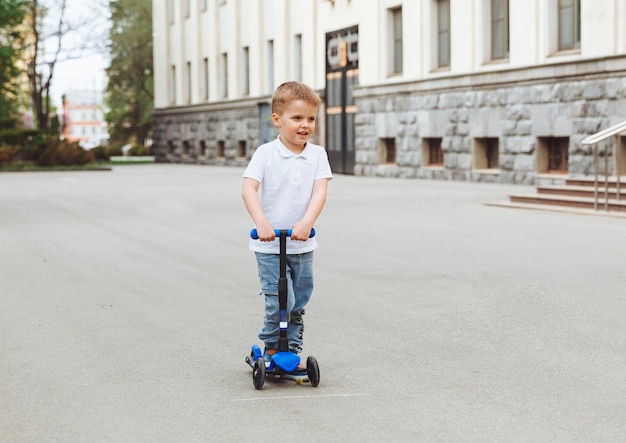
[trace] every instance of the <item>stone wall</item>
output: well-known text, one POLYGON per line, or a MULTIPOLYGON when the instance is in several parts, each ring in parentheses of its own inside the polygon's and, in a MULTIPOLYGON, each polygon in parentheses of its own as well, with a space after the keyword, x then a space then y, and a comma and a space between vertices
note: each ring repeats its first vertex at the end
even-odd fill
MULTIPOLYGON (((356 155, 355 174, 383 176, 531 184, 562 182, 565 176, 588 176, 594 174, 593 148, 580 143, 584 138, 626 119, 626 73, 621 69, 614 73, 599 72, 602 63, 588 63, 578 65, 562 65, 513 71, 501 74, 486 74, 425 82, 409 82, 374 88, 361 87, 354 92, 358 114, 355 121, 356 155), (541 139, 548 137, 569 137, 569 159, 567 174, 548 174, 538 170, 537 157, 541 139), (497 138, 499 143, 499 167, 481 171, 474 168, 474 139, 483 137, 497 138), (442 138, 443 167, 430 167, 425 162, 422 150, 423 138, 442 138), (395 138, 396 163, 381 165, 380 142, 381 138, 395 138), (563 75, 567 72, 579 72, 575 75, 563 75)), ((610 152, 609 171, 613 173, 612 140, 607 143, 610 152)), ((600 160, 600 171, 604 171, 604 161, 600 160)))
POLYGON ((241 166, 247 164, 252 152, 262 143, 260 127, 262 123, 260 108, 256 102, 244 102, 191 107, 162 109, 154 111, 154 131, 152 152, 158 162, 210 164, 241 166))
MULTIPOLYGON (((353 93, 356 105, 355 134, 356 175, 531 184, 562 183, 567 176, 580 177, 595 175, 593 147, 581 143, 585 137, 626 120, 626 56, 607 59, 496 71, 472 75, 437 78, 419 81, 356 87, 353 93), (568 156, 567 171, 561 174, 547 173, 540 168, 546 154, 541 140, 553 137, 568 138, 568 156), (498 140, 498 167, 480 170, 476 166, 476 138, 494 138, 498 140), (444 161, 442 166, 429 166, 425 161, 423 143, 427 138, 440 138, 444 161), (384 139, 395 141, 395 162, 387 164, 380 150, 384 139)), ((276 136, 269 109, 270 96, 253 99, 155 110, 153 154, 159 162, 214 164, 244 166, 256 147, 276 136)), ((600 145, 599 173, 604 173, 604 150, 609 151, 608 172, 615 173, 614 139, 600 145)), ((324 144, 324 109, 322 105, 315 136, 316 143, 324 144)), ((626 174, 626 141, 620 144, 620 174, 626 174)))

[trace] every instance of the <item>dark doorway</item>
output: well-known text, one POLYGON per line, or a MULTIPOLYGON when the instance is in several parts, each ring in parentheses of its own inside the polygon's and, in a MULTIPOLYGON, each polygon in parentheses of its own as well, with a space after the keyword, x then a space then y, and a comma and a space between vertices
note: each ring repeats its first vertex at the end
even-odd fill
POLYGON ((355 158, 355 132, 354 123, 356 108, 352 94, 353 87, 358 84, 358 27, 353 27, 326 34, 326 147, 328 151, 332 172, 354 174, 355 158))

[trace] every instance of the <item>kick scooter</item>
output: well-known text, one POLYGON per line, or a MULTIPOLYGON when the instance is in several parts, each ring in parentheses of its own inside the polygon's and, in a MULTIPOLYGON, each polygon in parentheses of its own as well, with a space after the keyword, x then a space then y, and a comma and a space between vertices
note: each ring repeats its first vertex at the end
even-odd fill
MULTIPOLYGON (((286 266, 287 259, 286 248, 287 238, 292 235, 292 230, 274 230, 280 242, 280 254, 279 295, 279 336, 277 352, 271 356, 270 362, 265 362, 260 346, 252 345, 251 354, 244 359, 253 368, 252 377, 254 387, 258 390, 262 390, 266 377, 277 377, 296 381, 299 385, 309 381, 313 387, 318 386, 320 379, 320 373, 317 361, 312 355, 307 358, 306 369, 298 368, 300 364, 300 357, 296 354, 289 351, 287 335, 288 316, 287 309, 287 297, 288 291, 287 287, 286 266)), ((257 230, 253 229, 250 234, 251 238, 258 239, 257 230)), ((310 237, 315 235, 316 230, 312 229, 310 237)))

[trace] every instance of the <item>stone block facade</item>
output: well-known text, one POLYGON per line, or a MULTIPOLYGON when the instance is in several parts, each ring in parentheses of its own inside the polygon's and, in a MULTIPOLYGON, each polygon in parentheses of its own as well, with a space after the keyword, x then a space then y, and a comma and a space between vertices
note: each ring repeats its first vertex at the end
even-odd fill
MULTIPOLYGON (((435 81, 408 82, 376 87, 359 87, 354 93, 358 114, 355 120, 356 160, 355 174, 362 175, 529 184, 561 183, 566 176, 589 176, 594 174, 593 147, 581 143, 584 138, 626 119, 626 74, 622 71, 611 73, 605 71, 606 61, 597 61, 520 69, 495 74, 479 74, 435 81), (565 137, 568 142, 567 170, 560 174, 542 170, 538 156, 542 156, 542 140, 565 137), (489 169, 475 168, 476 139, 498 139, 498 167, 489 169), (429 166, 424 153, 424 139, 440 138, 443 157, 443 165, 429 166), (380 139, 395 139, 395 163, 382 162, 380 139)), ((600 159, 607 150, 609 173, 615 173, 614 140, 609 140, 599 147, 600 159)), ((604 159, 599 162, 599 172, 604 173, 604 159)))
POLYGON ((154 141, 152 150, 157 162, 183 163, 240 166, 246 165, 254 149, 262 143, 263 132, 260 128, 263 124, 260 108, 256 101, 242 101, 238 103, 215 104, 204 106, 169 108, 154 111, 154 141))
MULTIPOLYGON (((610 59, 550 65, 421 81, 357 87, 353 92, 357 111, 355 118, 355 175, 509 183, 532 185, 562 183, 566 177, 594 176, 594 147, 581 144, 584 138, 626 119, 626 58, 616 57, 610 59), (566 169, 556 173, 546 169, 548 152, 544 145, 554 138, 565 140, 567 152, 566 169), (477 140, 497 140, 497 165, 486 168, 477 160, 477 140), (440 140, 443 162, 434 166, 428 163, 425 142, 430 139, 440 140), (391 162, 381 153, 384 142, 392 139, 395 161, 391 162)), ((158 162, 194 163, 244 166, 257 146, 276 137, 276 132, 271 122, 270 97, 260 99, 154 110, 154 154, 158 162)), ((626 174, 626 142, 617 143, 612 139, 599 145, 598 172, 626 174), (605 151, 608 159, 605 167, 605 151)), ((321 117, 315 140, 324 140, 324 125, 321 117)))

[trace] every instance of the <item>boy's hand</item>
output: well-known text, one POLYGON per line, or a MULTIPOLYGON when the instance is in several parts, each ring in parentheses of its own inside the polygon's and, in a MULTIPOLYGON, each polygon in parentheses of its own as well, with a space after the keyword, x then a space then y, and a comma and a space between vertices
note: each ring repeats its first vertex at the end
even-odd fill
POLYGON ((292 231, 291 240, 304 241, 308 240, 311 234, 312 227, 305 223, 299 222, 292 225, 292 231))
POLYGON ((273 228, 270 223, 266 223, 257 227, 257 234, 261 242, 271 242, 275 240, 276 236, 273 228))

